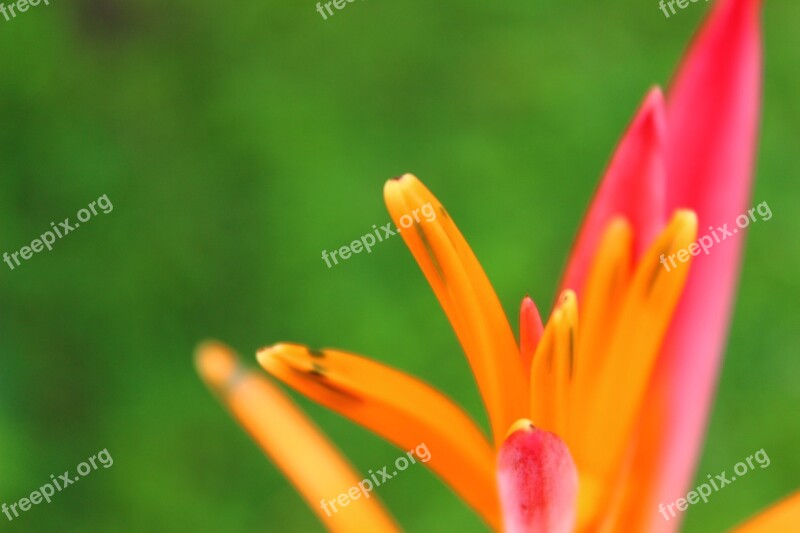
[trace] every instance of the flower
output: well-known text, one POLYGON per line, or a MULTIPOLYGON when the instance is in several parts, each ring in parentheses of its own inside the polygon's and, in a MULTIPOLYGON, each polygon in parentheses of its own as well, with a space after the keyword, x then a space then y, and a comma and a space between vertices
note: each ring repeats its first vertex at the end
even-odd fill
MULTIPOLYGON (((520 310, 520 339, 517 343, 497 296, 473 252, 438 199, 412 174, 388 181, 383 193, 394 223, 415 207, 431 204, 438 215, 434 220, 419 222, 401 234, 445 312, 468 359, 490 420, 492 438, 489 442, 468 415, 444 395, 418 379, 361 356, 337 350, 282 343, 258 351, 258 363, 273 376, 308 397, 358 423, 406 450, 424 441, 432 453, 427 465, 494 529, 512 532, 655 531, 676 529, 679 519, 666 521, 657 513, 657 501, 671 501, 685 492, 694 467, 728 323, 741 250, 741 239, 673 270, 662 268, 661 259, 689 246, 700 227, 732 219, 746 207, 751 183, 760 93, 759 0, 721 0, 681 66, 667 98, 652 88, 622 139, 588 211, 569 259, 557 301, 545 326, 533 301, 525 297, 520 310)), ((242 368, 230 350, 215 343, 198 349, 198 370, 330 529, 384 531, 397 527, 376 498, 363 501, 333 518, 325 516, 316 502, 357 483, 358 475, 282 393, 264 378, 242 368)), ((795 496, 745 526, 741 531, 765 531, 776 524, 797 524, 800 498, 795 496)))
POLYGON ((656 358, 688 273, 688 268, 667 272, 657 258, 685 247, 696 238, 696 218, 692 212, 679 209, 638 260, 632 256, 633 226, 623 217, 614 217, 605 230, 586 284, 586 298, 579 328, 576 293, 566 288, 545 328, 523 319, 537 311, 531 299, 524 300, 521 329, 530 350, 528 370, 500 304, 482 268, 444 207, 415 176, 406 175, 385 184, 385 199, 394 222, 417 206, 431 204, 438 215, 434 221, 419 223, 401 234, 428 280, 452 324, 466 354, 488 412, 494 440, 490 446, 472 420, 447 397, 417 379, 360 356, 336 350, 312 350, 302 345, 282 343, 259 351, 257 360, 270 374, 319 403, 350 418, 404 449, 424 440, 433 456, 427 464, 493 527, 504 525, 510 531, 571 531, 576 523, 577 490, 580 486, 579 529, 588 528, 603 519, 625 468, 623 463, 656 358), (553 482, 549 490, 529 491, 546 480, 553 482), (495 481, 499 476, 500 502, 495 481))

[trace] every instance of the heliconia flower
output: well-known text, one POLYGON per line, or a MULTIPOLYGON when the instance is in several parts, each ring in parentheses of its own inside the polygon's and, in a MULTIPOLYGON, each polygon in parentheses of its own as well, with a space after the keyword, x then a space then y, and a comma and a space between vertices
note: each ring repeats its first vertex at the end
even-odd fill
MULTIPOLYGON (((633 227, 621 216, 609 223, 599 247, 587 287, 586 311, 579 329, 576 295, 565 290, 544 330, 538 333, 538 321, 522 322, 521 330, 534 351, 529 373, 523 373, 523 359, 502 308, 482 268, 442 204, 412 175, 387 182, 384 195, 394 222, 421 205, 430 204, 438 215, 434 221, 418 223, 402 235, 446 312, 468 358, 488 412, 494 438, 491 446, 470 418, 448 398, 421 381, 363 357, 335 350, 312 350, 297 344, 279 344, 259 351, 258 360, 268 372, 305 395, 372 430, 403 449, 425 441, 433 457, 427 464, 492 526, 513 531, 564 531, 599 520, 599 510, 612 504, 613 488, 616 484, 658 351, 688 273, 688 268, 667 272, 658 261, 660 255, 687 247, 696 236, 696 219, 692 211, 678 210, 637 262, 632 260, 633 227), (581 491, 580 515, 576 515, 579 483, 581 491), (545 488, 531 492, 538 483, 545 488), (539 336, 535 347, 530 339, 539 336)), ((522 309, 534 304, 527 299, 522 309)))
MULTIPOLYGON (((495 530, 513 532, 675 531, 681 518, 666 520, 658 513, 658 501, 674 501, 687 492, 702 435, 729 318, 740 255, 741 239, 669 270, 662 259, 690 246, 700 228, 729 221, 746 208, 752 178, 760 88, 759 0, 721 0, 684 61, 666 101, 658 89, 651 90, 622 139, 588 211, 569 260, 556 302, 545 325, 534 302, 526 296, 520 310, 520 334, 517 342, 497 296, 472 250, 441 203, 416 177, 407 174, 386 183, 383 195, 395 225, 416 208, 429 204, 438 216, 416 223, 401 234, 445 312, 468 359, 491 425, 490 440, 458 405, 423 381, 370 359, 344 351, 281 343, 258 351, 258 363, 275 378, 406 450, 424 441, 431 456, 426 464, 495 530)), ((263 378, 243 369, 229 350, 213 343, 200 348, 197 363, 201 375, 296 487, 329 530, 392 531, 397 527, 376 498, 355 503, 333 517, 320 510, 319 502, 357 484, 358 475, 296 407, 263 378)), ((800 493, 740 527, 739 532, 755 533, 800 523, 800 493)))

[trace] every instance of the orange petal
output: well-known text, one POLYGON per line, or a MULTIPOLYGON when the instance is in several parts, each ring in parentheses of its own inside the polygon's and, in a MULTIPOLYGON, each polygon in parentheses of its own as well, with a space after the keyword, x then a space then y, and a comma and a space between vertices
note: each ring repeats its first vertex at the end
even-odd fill
POLYGON ((600 481, 613 477, 631 440, 634 422, 640 411, 643 397, 666 330, 670 323, 689 270, 688 265, 669 271, 658 261, 663 254, 668 255, 688 246, 695 239, 697 219, 692 211, 677 211, 670 223, 644 255, 634 274, 622 305, 616 327, 606 350, 598 350, 602 360, 595 363, 597 371, 588 384, 587 394, 580 397, 580 403, 574 406, 573 413, 577 419, 567 443, 574 454, 581 471, 585 469, 598 476, 600 481))
MULTIPOLYGON (((586 385, 598 371, 604 358, 603 353, 610 343, 610 337, 614 331, 631 277, 633 246, 633 231, 629 222, 625 218, 617 217, 609 222, 603 234, 586 283, 581 303, 581 319, 582 325, 575 371, 575 391, 578 396, 586 392, 586 385)), ((577 399, 575 404, 581 404, 585 399, 577 399)))
POLYGON ((513 425, 498 454, 498 484, 500 489, 505 531, 509 533, 572 533, 575 521, 578 476, 575 465, 565 444, 554 434, 535 428, 531 422, 523 419, 513 425))
POLYGON ((565 434, 569 422, 568 417, 569 398, 573 391, 572 382, 575 362, 576 344, 578 336, 578 313, 575 293, 571 290, 565 290, 560 297, 556 308, 547 324, 533 360, 531 371, 531 391, 530 396, 532 421, 540 428, 561 435, 565 434))
POLYGON ((196 351, 196 365, 199 373, 206 383, 218 396, 234 417, 283 473, 329 530, 336 532, 369 531, 391 532, 400 531, 376 496, 364 491, 358 495, 359 502, 351 501, 347 508, 337 507, 338 511, 323 511, 323 501, 328 501, 358 485, 362 478, 335 447, 287 396, 265 378, 243 367, 234 353, 222 344, 210 342, 201 345, 196 351))
POLYGON ((531 419, 536 426, 546 431, 556 432, 555 395, 555 378, 556 336, 559 329, 556 324, 563 320, 563 312, 557 307, 553 312, 545 327, 531 365, 530 390, 530 407, 531 419))
POLYGON ((429 208, 437 218, 426 217, 415 222, 401 234, 435 293, 453 327, 468 358, 489 416, 496 446, 502 442, 507 428, 516 420, 526 416, 526 387, 517 345, 502 307, 487 277, 469 246, 441 204, 415 176, 406 173, 400 178, 388 181, 384 189, 385 201, 394 222, 399 226, 412 215, 415 209, 429 208))
POLYGON ((752 518, 742 525, 734 529, 731 533, 764 533, 787 532, 796 531, 800 530, 800 490, 752 518))
POLYGON ((334 350, 311 350, 305 346, 293 344, 280 344, 258 351, 258 361, 268 372, 310 398, 375 432, 405 450, 424 442, 430 451, 431 458, 426 464, 446 482, 493 527, 499 526, 499 507, 494 479, 494 453, 484 436, 470 418, 449 399, 428 385, 412 377, 374 361, 352 354, 334 350))

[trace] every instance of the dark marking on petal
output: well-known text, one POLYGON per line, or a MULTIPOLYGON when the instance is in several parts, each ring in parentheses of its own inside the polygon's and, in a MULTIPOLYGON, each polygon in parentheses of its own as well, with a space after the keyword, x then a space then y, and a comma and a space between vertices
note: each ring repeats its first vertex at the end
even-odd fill
POLYGON ((575 340, 575 334, 574 327, 570 324, 569 333, 569 379, 572 379, 573 373, 574 362, 575 340))
POLYGON ((313 375, 320 377, 325 377, 325 374, 326 370, 323 366, 319 364, 314 362, 313 364, 312 362, 312 367, 308 372, 313 375))
POLYGON ((329 378, 325 374, 325 368, 313 362, 311 370, 302 370, 290 366, 288 368, 305 379, 312 379, 315 384, 327 390, 354 402, 363 402, 362 398, 354 394, 348 390, 331 382, 329 378))
MULTIPOLYGON (((660 262, 656 263, 651 274, 647 287, 645 291, 645 296, 649 296, 655 286, 659 276, 663 272, 661 271, 667 272, 663 268, 660 262)), ((657 256, 666 255, 673 247, 674 242, 672 240, 666 248, 661 250, 662 253, 657 256)))
POLYGON ((424 231, 421 227, 419 223, 415 222, 414 226, 423 244, 428 255, 431 260, 436 271, 442 281, 446 282, 444 274, 440 264, 426 236, 424 231))
POLYGON ((315 358, 324 358, 325 354, 323 350, 307 347, 306 349, 310 356, 314 357, 315 358))

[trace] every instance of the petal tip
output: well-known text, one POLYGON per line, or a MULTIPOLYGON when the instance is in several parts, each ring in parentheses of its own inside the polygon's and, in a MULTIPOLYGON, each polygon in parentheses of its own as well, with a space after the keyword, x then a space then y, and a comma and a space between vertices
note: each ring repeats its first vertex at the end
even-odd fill
POLYGON ((697 215, 695 211, 691 209, 679 209, 675 211, 673 218, 676 224, 686 228, 696 230, 698 225, 698 219, 697 215))
POLYGON ((664 94, 660 86, 654 85, 648 92, 641 107, 639 115, 635 121, 635 126, 640 128, 648 134, 652 136, 661 143, 666 135, 667 122, 666 113, 666 102, 664 94))
POLYGON ((260 348, 256 353, 256 358, 258 362, 263 368, 268 370, 268 367, 277 359, 284 359, 280 356, 291 352, 292 345, 285 343, 277 343, 270 346, 260 348))
POLYGON ((239 365, 238 359, 232 350, 224 344, 216 341, 209 340, 201 343, 195 350, 195 365, 198 373, 209 386, 216 390, 224 390, 231 380, 232 376, 236 375, 239 365))
POLYGON ((519 431, 523 431, 527 432, 534 431, 537 429, 531 420, 527 419, 518 419, 515 423, 511 425, 506 435, 506 440, 513 434, 519 431))
POLYGON ((384 195, 392 191, 402 187, 406 184, 414 182, 419 182, 418 178, 414 174, 408 173, 404 173, 393 177, 387 180, 384 185, 384 195))

